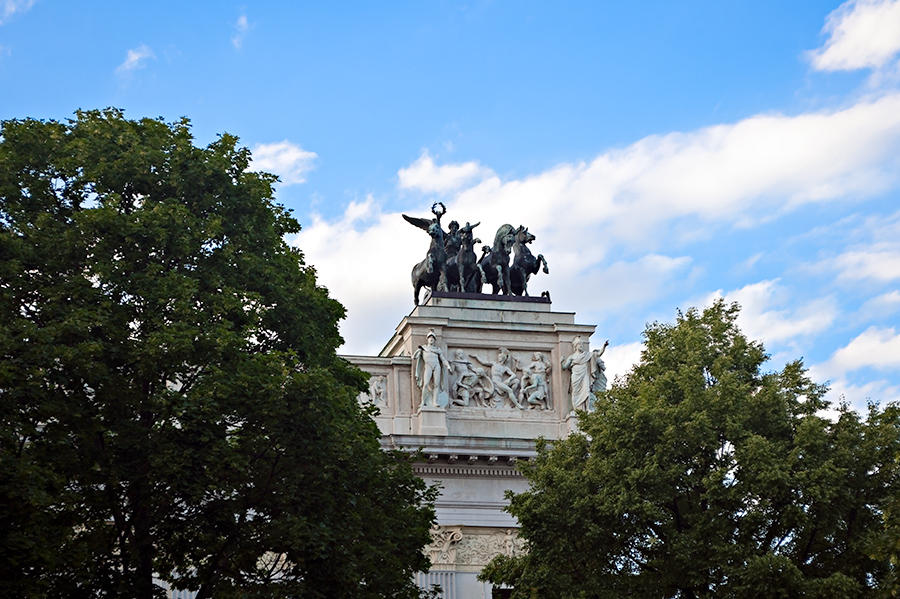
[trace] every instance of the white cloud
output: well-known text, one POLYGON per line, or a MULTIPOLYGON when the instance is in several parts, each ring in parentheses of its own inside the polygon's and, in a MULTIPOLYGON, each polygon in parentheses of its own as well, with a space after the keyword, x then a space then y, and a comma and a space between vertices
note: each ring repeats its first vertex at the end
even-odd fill
POLYGON ((144 44, 127 51, 125 60, 115 69, 118 74, 124 74, 143 67, 149 59, 156 58, 151 48, 144 44))
POLYGON ((876 402, 882 405, 892 402, 900 402, 900 387, 891 384, 886 380, 882 379, 871 381, 861 384, 855 384, 843 378, 830 382, 829 390, 825 398, 835 406, 845 400, 852 407, 864 414, 866 406, 869 402, 876 402))
POLYGON ((599 315, 619 312, 624 309, 647 304, 656 299, 674 280, 681 279, 693 261, 687 256, 672 257, 659 254, 648 254, 631 261, 618 260, 608 265, 596 265, 602 262, 602 253, 595 253, 586 247, 581 250, 577 247, 570 247, 570 251, 550 254, 549 260, 553 281, 541 274, 532 278, 528 285, 533 295, 545 289, 552 289, 552 298, 564 305, 581 305, 586 310, 599 315), (579 258, 594 266, 586 271, 582 269, 583 262, 579 258))
POLYGON ((828 15, 823 31, 828 37, 823 47, 811 52, 810 57, 813 67, 819 70, 831 71, 870 68, 880 68, 893 59, 900 50, 900 0, 852 0, 843 4, 828 15))
POLYGON ((288 141, 284 141, 265 144, 257 144, 252 149, 252 169, 272 173, 279 176, 283 185, 289 185, 302 183, 306 182, 306 173, 313 169, 313 162, 318 156, 315 152, 304 150, 299 146, 288 141))
POLYGON ((839 271, 842 278, 855 280, 866 279, 872 279, 878 281, 888 281, 900 279, 900 243, 877 243, 866 248, 846 251, 835 258, 833 264, 839 271))
MULTIPOLYGON (((900 173, 900 94, 888 94, 839 110, 808 113, 795 116, 759 115, 729 124, 644 138, 624 148, 606 151, 590 161, 561 164, 522 178, 505 180, 474 161, 456 171, 441 170, 426 152, 409 168, 401 170, 400 185, 419 190, 457 189, 445 198, 449 219, 481 221, 476 233, 487 244, 501 223, 528 225, 537 238, 530 249, 547 257, 551 274, 539 274, 529 283, 533 293, 550 288, 554 301, 587 317, 595 307, 619 307, 630 301, 651 302, 678 280, 675 275, 690 276, 688 257, 662 255, 663 243, 719 234, 730 226, 752 226, 806 203, 864 198, 896 184, 900 173), (613 249, 624 256, 613 263, 605 262, 613 249)), ((355 338, 367 327, 355 324, 356 315, 371 315, 373 296, 379 304, 394 300, 393 311, 379 313, 394 322, 398 305, 411 307, 408 269, 425 255, 428 237, 404 222, 398 214, 382 214, 373 199, 373 217, 346 230, 339 221, 317 220, 300 234, 299 245, 319 269, 351 311, 345 330, 349 350, 386 341, 383 337, 373 340, 355 338), (356 283, 358 272, 347 264, 382 263, 377 294, 356 283), (327 242, 310 244, 323 231, 329 232, 327 242)), ((750 332, 770 342, 819 331, 835 318, 835 308, 827 298, 797 309, 761 308, 755 313, 745 306, 750 332)), ((755 290, 761 295, 772 291, 768 282, 755 290)), ((427 217, 427 203, 411 213, 427 217)), ((740 298, 749 303, 752 289, 745 289, 740 298)))
POLYGON ((857 242, 847 246, 838 255, 823 260, 812 266, 812 270, 826 270, 837 271, 839 279, 853 281, 867 280, 881 283, 900 279, 900 212, 889 215, 876 215, 868 217, 863 224, 843 235, 857 242))
POLYGON ((887 380, 871 380, 861 383, 853 382, 847 374, 855 371, 869 368, 894 373, 900 366, 900 334, 893 328, 880 328, 873 326, 860 333, 846 345, 836 350, 828 360, 810 367, 809 372, 812 379, 818 382, 829 382, 829 390, 825 398, 834 404, 843 400, 859 411, 864 411, 867 403, 873 401, 883 404, 894 401, 900 401, 900 387, 887 380))
POLYGON ((249 23, 246 14, 241 14, 237 19, 234 26, 234 30, 235 32, 231 38, 231 41, 234 48, 240 50, 242 47, 244 39, 249 28, 249 23))
POLYGON ((0 25, 4 24, 8 20, 17 13, 23 13, 29 10, 34 4, 36 0, 0 0, 0 25))
POLYGON ((747 337, 754 340, 762 340, 766 345, 782 342, 789 342, 797 338, 818 333, 830 326, 838 316, 838 311, 832 298, 821 298, 802 305, 796 305, 776 280, 763 280, 723 294, 721 290, 712 294, 707 303, 718 297, 722 297, 729 302, 738 302, 741 307, 737 323, 747 337), (779 308, 787 304, 797 306, 790 308, 779 308))
POLYGON ((456 190, 477 178, 483 178, 491 175, 490 170, 484 168, 474 161, 457 164, 436 165, 433 159, 427 151, 423 151, 419 158, 407 167, 398 170, 399 187, 405 189, 412 189, 425 192, 440 193, 456 190))
POLYGON ((383 214, 372 196, 361 202, 352 202, 338 221, 328 222, 316 217, 303 230, 293 242, 303 250, 309 263, 316 266, 319 282, 348 308, 348 317, 341 325, 341 333, 348 342, 341 351, 374 356, 389 339, 402 314, 413 307, 410 273, 415 262, 424 258, 429 239, 426 233, 408 224, 397 214, 383 214))
POLYGON ((900 368, 900 334, 893 328, 881 328, 872 326, 858 335, 845 346, 837 350, 826 363, 818 367, 820 371, 833 377, 837 377, 849 372, 865 368, 872 368, 886 370, 892 370, 900 368))
POLYGON ((859 311, 861 317, 866 318, 877 318, 892 314, 900 310, 900 290, 893 290, 868 300, 862 305, 859 311))
POLYGON ((629 372, 633 366, 639 362, 644 346, 642 342, 635 342, 622 345, 610 345, 604 354, 603 359, 606 365, 606 375, 611 384, 617 376, 623 377, 629 372))

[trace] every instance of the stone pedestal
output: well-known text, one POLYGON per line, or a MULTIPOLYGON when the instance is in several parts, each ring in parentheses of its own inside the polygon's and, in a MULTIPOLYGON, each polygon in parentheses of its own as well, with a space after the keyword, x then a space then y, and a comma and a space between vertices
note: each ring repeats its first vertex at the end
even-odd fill
POLYGON ((423 436, 446 436, 448 433, 446 410, 441 407, 421 406, 418 410, 415 417, 414 424, 417 434, 423 436))

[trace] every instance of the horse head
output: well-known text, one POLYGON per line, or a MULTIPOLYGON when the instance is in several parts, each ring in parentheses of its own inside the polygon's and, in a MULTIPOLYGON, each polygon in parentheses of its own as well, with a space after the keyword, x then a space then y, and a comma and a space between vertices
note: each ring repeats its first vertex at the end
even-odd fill
POLYGON ((427 232, 433 239, 437 241, 442 242, 443 238, 443 230, 438 222, 432 222, 428 227, 427 232))
POLYGON ((511 247, 515 239, 516 229, 512 226, 508 224, 504 224, 496 232, 494 241, 493 250, 508 254, 511 247))
POLYGON ((515 240, 519 243, 524 245, 530 243, 536 239, 534 235, 529 232, 527 227, 521 226, 516 230, 515 240))

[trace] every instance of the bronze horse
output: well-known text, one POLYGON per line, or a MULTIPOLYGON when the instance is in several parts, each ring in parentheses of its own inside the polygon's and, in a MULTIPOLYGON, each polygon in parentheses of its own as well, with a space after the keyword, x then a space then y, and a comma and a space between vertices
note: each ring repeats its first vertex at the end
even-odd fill
POLYGON ((501 293, 509 296, 511 287, 510 282, 510 269, 509 264, 511 247, 514 241, 516 229, 508 224, 504 224, 496 231, 494 243, 489 252, 485 251, 478 264, 482 272, 481 285, 491 283, 493 294, 501 293))
POLYGON ((514 296, 528 295, 527 284, 531 275, 538 273, 541 262, 543 264, 543 272, 548 275, 549 269, 546 260, 541 253, 536 258, 526 245, 535 240, 535 236, 529 232, 526 227, 520 226, 515 232, 515 241, 512 247, 514 254, 513 264, 510 268, 510 290, 514 296))
POLYGON ((467 292, 478 292, 478 281, 481 275, 475 252, 473 248, 475 243, 480 243, 480 239, 474 238, 472 230, 481 223, 471 225, 467 223, 465 227, 459 229, 460 248, 456 254, 448 257, 447 266, 447 275, 448 287, 450 291, 467 292))
POLYGON ((420 289, 424 286, 432 290, 448 291, 446 269, 447 257, 445 247, 445 235, 439 220, 445 211, 444 205, 438 201, 432 207, 432 213, 436 216, 433 220, 402 215, 405 220, 411 224, 426 231, 431 236, 431 243, 425 259, 414 266, 411 273, 411 278, 414 289, 414 303, 418 306, 420 289))

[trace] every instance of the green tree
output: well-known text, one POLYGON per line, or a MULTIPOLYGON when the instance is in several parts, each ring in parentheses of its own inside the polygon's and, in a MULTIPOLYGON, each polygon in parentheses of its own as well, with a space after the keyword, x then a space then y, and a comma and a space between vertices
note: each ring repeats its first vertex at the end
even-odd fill
POLYGON ((273 175, 248 172, 250 153, 227 134, 205 147, 194 147, 188 121, 126 120, 118 109, 81 112, 71 122, 9 120, 0 129, 0 596, 141 597, 162 596, 153 575, 201 593, 200 597, 414 597, 413 572, 429 567, 420 549, 428 542, 434 492, 413 475, 408 458, 381 450, 371 413, 355 401, 366 376, 336 356, 343 307, 316 284, 315 271, 283 240, 300 226, 272 197, 273 175))
POLYGON ((875 588, 888 592, 893 568, 877 548, 886 550, 884 508, 900 494, 900 406, 870 407, 867 419, 842 406, 834 421, 820 417, 825 388, 810 381, 799 361, 787 364, 780 372, 763 373, 761 368, 767 357, 761 344, 747 340, 734 323, 739 307, 719 301, 701 313, 694 309, 679 315, 674 325, 653 323, 644 332, 645 347, 639 364, 598 398, 596 412, 579 415, 580 432, 552 444, 540 442, 537 462, 525 470, 532 490, 513 496, 509 511, 518 519, 528 552, 515 558, 498 557, 481 573, 486 579, 515 586, 515 597, 637 597, 682 598, 717 597, 869 597, 875 588))

